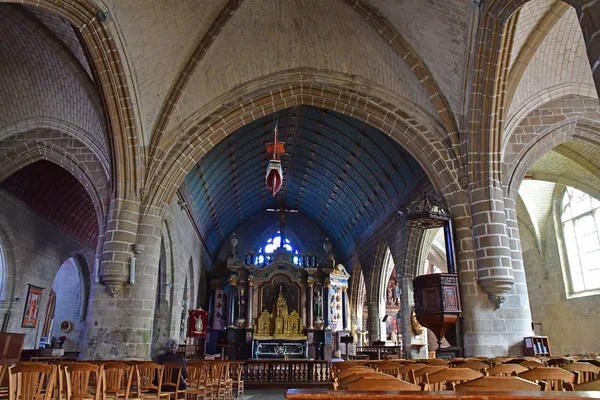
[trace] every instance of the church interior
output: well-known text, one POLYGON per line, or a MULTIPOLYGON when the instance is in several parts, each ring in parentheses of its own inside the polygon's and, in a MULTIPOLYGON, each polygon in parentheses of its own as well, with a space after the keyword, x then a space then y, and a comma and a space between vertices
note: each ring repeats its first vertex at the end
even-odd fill
POLYGON ((25 390, 15 377, 36 371, 53 378, 38 381, 40 393, 62 399, 61 379, 85 367, 94 373, 95 395, 111 390, 111 370, 125 370, 115 396, 127 398, 161 398, 161 389, 176 384, 169 398, 231 398, 266 389, 285 388, 271 398, 360 398, 362 392, 387 389, 394 397, 411 390, 600 390, 600 105, 600 1, 588 0, 8 0, 0 3, 0 326, 0 397, 25 390), (178 344, 174 355, 183 360, 177 376, 155 360, 166 352, 171 338, 178 344), (141 376, 150 372, 166 383, 144 389, 141 376), (461 370, 466 374, 458 379, 440 376, 461 370), (571 375, 545 377, 548 370, 571 375))

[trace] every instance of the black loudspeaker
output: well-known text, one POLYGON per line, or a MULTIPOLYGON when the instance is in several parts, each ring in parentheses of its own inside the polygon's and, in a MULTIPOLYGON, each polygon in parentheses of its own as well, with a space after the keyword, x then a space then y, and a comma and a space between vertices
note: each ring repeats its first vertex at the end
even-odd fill
POLYGON ((383 317, 382 322, 386 322, 388 318, 388 315, 387 314, 383 317))

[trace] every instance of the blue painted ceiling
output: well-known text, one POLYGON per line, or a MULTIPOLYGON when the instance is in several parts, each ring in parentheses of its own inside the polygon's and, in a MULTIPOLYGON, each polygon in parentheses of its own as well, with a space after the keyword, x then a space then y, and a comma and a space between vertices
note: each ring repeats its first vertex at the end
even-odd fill
MULTIPOLYGON (((371 126, 345 115, 308 106, 296 106, 259 119, 239 129, 210 150, 186 177, 185 184, 193 200, 201 224, 200 229, 211 252, 215 255, 223 243, 236 228, 255 214, 282 203, 289 208, 295 208, 318 223, 334 242, 338 252, 347 256, 358 246, 365 233, 373 229, 376 222, 397 208, 400 200, 412 186, 426 176, 415 159, 395 141, 371 126), (283 157, 283 187, 274 200, 265 183, 265 172, 270 156, 266 154, 265 145, 273 140, 273 129, 277 118, 279 129, 279 140, 286 142, 287 155, 283 157)), ((274 212, 274 222, 278 218, 274 212)))

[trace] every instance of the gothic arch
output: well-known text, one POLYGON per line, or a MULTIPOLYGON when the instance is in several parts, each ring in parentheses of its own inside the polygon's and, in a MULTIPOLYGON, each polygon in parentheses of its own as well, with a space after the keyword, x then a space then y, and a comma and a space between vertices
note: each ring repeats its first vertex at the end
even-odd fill
POLYGON ((515 200, 521 183, 525 174, 537 159, 550 150, 565 142, 572 140, 578 140, 600 146, 600 123, 582 118, 573 118, 554 125, 537 135, 537 139, 531 143, 520 152, 511 169, 507 174, 507 196, 515 200))
POLYGON ((64 148, 51 142, 42 140, 30 140, 13 147, 8 151, 4 152, 5 160, 0 166, 0 182, 19 170, 37 161, 44 160, 52 162, 63 168, 71 174, 83 185, 91 200, 96 211, 100 233, 103 233, 104 222, 108 205, 108 197, 107 188, 98 188, 96 181, 86 164, 70 153, 69 148, 64 148))
POLYGON ((98 78, 98 86, 101 90, 105 105, 111 115, 107 119, 110 126, 109 133, 109 138, 111 153, 114 158, 112 180, 115 198, 137 197, 137 190, 142 174, 142 165, 141 160, 143 149, 136 123, 134 101, 129 89, 130 84, 121 53, 118 48, 108 25, 98 17, 104 11, 90 0, 76 0, 72 1, 60 0, 26 0, 20 1, 8 0, 7 3, 18 3, 41 7, 64 18, 78 30, 87 49, 92 64, 98 78))
POLYGON ((226 94, 195 114, 169 135, 170 140, 161 143, 161 151, 157 153, 157 158, 149 170, 148 186, 156 189, 149 193, 148 207, 170 202, 187 174, 206 152, 224 138, 242 126, 265 115, 296 105, 310 105, 335 111, 351 116, 369 124, 394 138, 417 159, 438 191, 449 199, 461 189, 458 183, 458 162, 452 150, 446 146, 446 135, 442 128, 425 113, 383 88, 375 88, 367 82, 357 82, 357 78, 342 74, 324 73, 308 69, 300 69, 278 73, 246 84, 226 94))

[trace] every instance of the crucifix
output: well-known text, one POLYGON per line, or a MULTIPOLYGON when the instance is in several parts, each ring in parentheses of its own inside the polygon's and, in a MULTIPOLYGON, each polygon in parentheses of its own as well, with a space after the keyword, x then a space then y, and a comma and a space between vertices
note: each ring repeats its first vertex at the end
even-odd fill
POLYGON ((267 211, 272 212, 278 212, 280 221, 280 234, 281 238, 280 247, 283 247, 285 240, 286 213, 297 213, 299 209, 290 208, 286 208, 282 202, 278 208, 268 208, 267 211))

